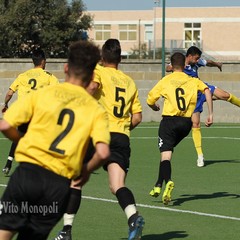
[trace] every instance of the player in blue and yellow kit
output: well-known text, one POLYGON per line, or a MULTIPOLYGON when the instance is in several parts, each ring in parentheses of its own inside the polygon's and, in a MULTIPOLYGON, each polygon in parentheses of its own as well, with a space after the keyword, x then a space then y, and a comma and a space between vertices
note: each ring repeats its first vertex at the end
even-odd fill
POLYGON ((156 197, 160 195, 161 190, 164 180, 166 185, 162 198, 163 203, 166 205, 171 201, 171 193, 174 187, 174 183, 171 178, 171 162, 170 162, 174 148, 178 143, 188 135, 192 127, 192 123, 191 118, 196 106, 198 91, 204 92, 206 96, 206 100, 208 105, 209 115, 205 123, 207 127, 213 123, 212 108, 212 97, 207 85, 198 79, 191 77, 184 73, 185 57, 182 53, 176 53, 171 56, 171 63, 173 72, 162 79, 157 83, 149 93, 147 99, 147 104, 155 111, 159 111, 160 107, 156 102, 161 97, 165 98, 162 113, 162 119, 160 123, 158 135, 158 144, 161 155, 161 159, 159 169, 158 178, 153 189, 149 192, 151 196, 156 197))
POLYGON ((103 165, 109 157, 109 147, 110 137, 107 111, 85 90, 92 79, 95 67, 100 58, 100 50, 90 42, 82 41, 71 44, 69 51, 68 63, 64 65, 65 82, 34 91, 13 103, 4 115, 4 120, 0 120, 0 130, 12 141, 19 141, 15 153, 15 157, 19 165, 11 176, 7 187, 1 199, 1 207, 0 222, 0 240, 11 240, 16 232, 19 240, 46 240, 49 233, 63 215, 66 210, 69 194, 71 180, 77 178, 76 182, 81 188, 88 180, 91 172, 103 165), (91 138, 96 151, 88 162, 84 164, 83 160, 91 138), (22 138, 16 128, 21 124, 30 122, 26 133, 22 138), (16 211, 11 212, 12 208, 8 208, 9 203, 16 211), (20 207, 24 204, 24 208, 20 207))

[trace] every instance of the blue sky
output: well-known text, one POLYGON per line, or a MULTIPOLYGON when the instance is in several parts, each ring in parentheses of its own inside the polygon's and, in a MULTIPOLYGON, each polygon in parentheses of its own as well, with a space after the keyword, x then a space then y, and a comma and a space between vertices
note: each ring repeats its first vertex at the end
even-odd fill
MULTIPOLYGON (((154 4, 154 0, 83 0, 87 8, 87 10, 149 10, 153 8, 157 4, 154 4)), ((215 6, 221 7, 228 6, 240 6, 240 0, 165 0, 166 6, 167 7, 207 7, 212 6, 217 7, 215 6)), ((160 3, 160 7, 162 3, 162 0, 160 0, 161 4, 160 3)))

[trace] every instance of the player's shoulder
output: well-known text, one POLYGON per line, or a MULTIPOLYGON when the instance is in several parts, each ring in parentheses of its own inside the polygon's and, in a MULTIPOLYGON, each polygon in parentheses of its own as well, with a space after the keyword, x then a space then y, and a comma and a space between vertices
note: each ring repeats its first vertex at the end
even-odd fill
POLYGON ((97 64, 94 70, 94 73, 99 75, 106 69, 104 67, 99 64, 97 64))
POLYGON ((187 76, 192 80, 195 81, 200 81, 203 82, 197 77, 187 76))
POLYGON ((117 70, 117 74, 123 78, 127 79, 126 80, 134 82, 134 79, 129 75, 123 71, 119 69, 117 70))
POLYGON ((130 91, 131 88, 131 91, 135 91, 137 90, 137 86, 136 83, 132 77, 124 72, 120 70, 118 70, 119 75, 119 79, 121 79, 130 91))
POLYGON ((172 72, 168 74, 167 74, 160 79, 157 83, 161 83, 162 84, 163 82, 167 82, 173 80, 171 79, 180 78, 182 77, 182 72, 172 72))
POLYGON ((103 112, 105 112, 106 111, 104 107, 99 102, 96 98, 89 94, 90 93, 85 92, 83 93, 82 91, 81 98, 83 98, 85 103, 84 105, 88 110, 89 108, 89 111, 95 114, 95 113, 97 114, 100 112, 98 111, 103 112))
POLYGON ((206 84, 204 82, 197 77, 190 77, 191 79, 194 83, 195 84, 200 85, 198 84, 202 85, 200 84, 206 84))
POLYGON ((95 68, 95 70, 103 70, 105 68, 103 66, 98 63, 95 68))
POLYGON ((34 69, 30 69, 28 70, 27 70, 23 72, 22 72, 16 77, 19 78, 24 77, 29 75, 30 74, 34 71, 34 69))
POLYGON ((197 65, 201 67, 202 66, 206 66, 207 64, 207 60, 203 58, 200 58, 197 63, 197 65))
POLYGON ((52 80, 51 81, 58 83, 59 81, 57 77, 53 74, 50 72, 46 70, 43 70, 44 74, 46 74, 46 76, 50 77, 48 78, 52 80))
POLYGON ((45 73, 50 76, 53 76, 53 74, 46 70, 44 70, 45 73))

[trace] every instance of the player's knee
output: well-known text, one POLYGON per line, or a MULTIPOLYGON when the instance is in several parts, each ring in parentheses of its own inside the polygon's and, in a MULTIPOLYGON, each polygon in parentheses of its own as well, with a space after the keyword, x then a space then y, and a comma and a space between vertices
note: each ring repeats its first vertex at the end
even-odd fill
POLYGON ((196 117, 192 117, 192 128, 200 128, 200 118, 196 117))
POLYGON ((200 128, 200 121, 195 121, 197 122, 192 122, 192 128, 200 128))
POLYGON ((214 93, 214 96, 218 99, 226 101, 229 99, 230 95, 228 92, 223 91, 221 92, 220 92, 217 94, 214 93))

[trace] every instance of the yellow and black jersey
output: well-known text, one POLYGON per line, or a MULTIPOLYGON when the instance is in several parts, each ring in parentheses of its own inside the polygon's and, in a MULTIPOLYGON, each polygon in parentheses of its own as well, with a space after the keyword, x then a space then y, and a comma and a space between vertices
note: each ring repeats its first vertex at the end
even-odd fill
POLYGON ((131 115, 137 113, 142 112, 142 108, 139 99, 138 95, 138 91, 134 82, 133 79, 128 76, 121 71, 114 68, 104 67, 97 65, 94 73, 95 73, 94 81, 99 83, 99 88, 95 95, 96 98, 99 102, 106 110, 108 114, 109 118, 109 126, 110 132, 114 132, 121 133, 125 134, 129 136, 130 134, 131 115))
POLYGON ((84 88, 68 83, 62 83, 54 86, 50 86, 37 91, 33 91, 22 98, 14 102, 4 116, 4 118, 11 126, 16 127, 23 123, 29 122, 28 130, 24 137, 20 139, 15 154, 16 161, 21 162, 25 162, 39 165, 69 179, 79 176, 81 169, 83 158, 85 155, 90 137, 92 138, 94 146, 97 142, 103 142, 108 144, 110 140, 110 136, 108 126, 108 116, 105 110, 84 88))
POLYGON ((33 90, 36 90, 45 86, 59 83, 58 79, 52 74, 46 71, 41 68, 33 68, 19 75, 14 81, 9 88, 15 92, 18 91, 18 98, 20 98, 24 96, 28 93, 33 90))
POLYGON ((160 97, 164 97, 164 104, 163 108, 162 115, 169 116, 174 116, 191 117, 196 105, 197 98, 197 94, 198 90, 202 92, 208 87, 207 85, 197 78, 193 78, 182 72, 175 72, 166 76, 159 81, 148 94, 147 101, 148 105, 153 105, 160 97))

